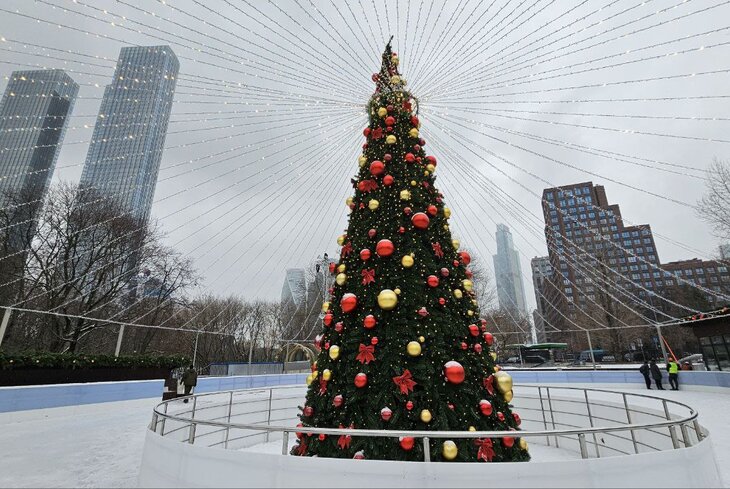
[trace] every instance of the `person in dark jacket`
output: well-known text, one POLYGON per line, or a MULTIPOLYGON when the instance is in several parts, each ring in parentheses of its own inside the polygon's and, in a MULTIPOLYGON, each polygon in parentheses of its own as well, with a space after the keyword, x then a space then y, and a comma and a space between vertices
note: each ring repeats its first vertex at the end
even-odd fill
POLYGON ((654 359, 652 359, 650 363, 650 369, 651 375, 655 382, 658 389, 660 390, 664 390, 662 383, 662 374, 654 359))
MULTIPOLYGON (((194 388, 197 384, 197 373, 192 365, 183 373, 182 380, 184 387, 184 395, 189 396, 194 388)), ((189 399, 185 399, 184 402, 187 403, 189 399)))
POLYGON ((643 376, 646 384, 647 389, 651 390, 650 368, 647 361, 645 360, 642 365, 639 369, 640 372, 643 376))

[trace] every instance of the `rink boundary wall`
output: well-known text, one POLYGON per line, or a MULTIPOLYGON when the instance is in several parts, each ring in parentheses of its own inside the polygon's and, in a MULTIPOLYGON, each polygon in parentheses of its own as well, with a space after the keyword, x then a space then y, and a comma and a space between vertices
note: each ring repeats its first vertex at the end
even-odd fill
MULTIPOLYGON (((0 412, 9 412, 120 401, 155 398, 161 398, 163 387, 163 380, 107 382, 80 384, 63 384, 35 386, 0 387, 0 412)), ((516 383, 574 384, 586 384, 595 383, 602 384, 644 386, 643 377, 636 371, 597 370, 593 371, 571 371, 567 370, 545 371, 508 370, 516 383)), ((273 375, 238 376, 226 377, 200 377, 195 392, 200 393, 282 385, 303 384, 307 374, 278 374, 273 375)), ((730 388, 730 372, 682 371, 679 377, 681 386, 690 389, 712 390, 730 388)))

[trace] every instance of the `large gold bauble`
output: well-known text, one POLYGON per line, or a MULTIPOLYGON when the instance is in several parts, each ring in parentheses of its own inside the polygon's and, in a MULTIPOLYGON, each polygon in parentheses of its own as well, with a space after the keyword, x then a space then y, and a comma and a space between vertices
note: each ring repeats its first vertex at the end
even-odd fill
POLYGON ((507 403, 511 402, 513 398, 513 391, 508 391, 503 395, 504 399, 507 403))
POLYGON ((400 199, 403 200, 410 200, 411 198, 411 192, 408 190, 402 190, 400 193, 400 199))
POLYGON ((336 360, 339 356, 340 354, 340 350, 339 346, 335 345, 332 345, 329 350, 329 356, 332 360, 336 360))
POLYGON ((396 75, 393 75, 390 80, 393 85, 398 85, 401 83, 401 79, 400 76, 396 75))
POLYGON ((471 280, 467 279, 466 279, 462 281, 462 285, 465 291, 470 292, 473 290, 473 283, 471 280))
POLYGON ((504 394, 512 390, 513 384, 512 378, 507 372, 501 371, 494 375, 497 389, 500 393, 504 394))
POLYGON ((311 375, 312 375, 313 380, 316 380, 318 377, 319 372, 316 370, 314 370, 311 375))
POLYGON ((459 240, 455 239, 453 239, 452 241, 452 245, 456 251, 457 249, 458 251, 460 244, 459 240))
POLYGON ((306 378, 306 385, 310 385, 313 381, 314 379, 312 374, 309 374, 306 378))
POLYGON ((419 131, 417 128, 413 127, 414 128, 411 128, 409 132, 409 136, 413 138, 417 138, 419 135, 419 131))
POLYGON ((326 381, 329 381, 331 378, 332 373, 331 372, 329 369, 325 369, 322 374, 322 378, 326 381))
POLYGON ((380 107, 377 112, 377 113, 379 117, 383 117, 387 116, 387 109, 384 107, 380 107))
POLYGON ((378 294, 377 301, 380 308, 384 310, 392 310, 397 306, 398 300, 396 293, 392 290, 388 289, 384 289, 378 294))
POLYGON ((346 266, 345 264, 341 264, 337 267, 337 271, 340 273, 342 273, 346 271, 346 266))
POLYGON ((455 443, 450 440, 448 440, 443 443, 442 448, 442 453, 443 457, 447 460, 453 460, 457 457, 458 453, 458 449, 455 443))
POLYGON ((446 207, 443 208, 443 213, 445 218, 448 219, 451 217, 451 212, 450 208, 446 207))
POLYGON ((412 357, 416 357, 421 355, 422 349, 420 343, 417 341, 412 341, 407 344, 407 353, 412 357))
POLYGON ((432 164, 428 164, 426 167, 426 168, 429 172, 434 173, 435 171, 435 166, 432 164))
POLYGON ((364 167, 365 166, 367 162, 367 158, 363 155, 361 155, 358 159, 358 163, 360 167, 364 167))
POLYGON ((406 255, 404 256, 403 256, 401 261, 402 265, 406 268, 411 268, 414 264, 414 259, 410 255, 406 255))
POLYGON ((527 451, 528 449, 528 444, 524 438, 520 438, 519 445, 520 448, 527 451))
POLYGON ((387 144, 391 145, 396 143, 397 141, 397 140, 396 136, 391 134, 386 137, 386 144, 387 144))
POLYGON ((453 292, 454 297, 458 299, 461 299, 463 296, 463 294, 461 290, 459 289, 455 289, 453 292))
POLYGON ((324 302, 321 309, 323 313, 324 312, 327 312, 329 310, 330 304, 329 302, 324 302))
POLYGON ((349 206, 353 204, 353 199, 352 197, 348 197, 346 200, 346 205, 349 206))
POLYGON ((343 234, 343 235, 338 236, 337 240, 337 244, 340 246, 342 246, 344 243, 346 239, 346 235, 343 234))
POLYGON ((373 211, 379 208, 379 201, 375 199, 371 199, 368 204, 368 208, 373 211))
POLYGON ((420 416, 421 421, 425 423, 429 423, 432 419, 432 415, 429 410, 425 409, 421 411, 420 416))
POLYGON ((343 273, 339 273, 336 277, 335 281, 337 284, 338 285, 344 285, 347 280, 347 275, 343 273))

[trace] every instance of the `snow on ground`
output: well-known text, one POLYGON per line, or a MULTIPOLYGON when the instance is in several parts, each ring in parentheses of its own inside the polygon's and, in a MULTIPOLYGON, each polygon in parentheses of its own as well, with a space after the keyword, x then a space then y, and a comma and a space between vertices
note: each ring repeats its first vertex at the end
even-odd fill
MULTIPOLYGON (((3 449, 0 458, 0 487, 135 487, 146 429, 151 418, 152 408, 160 401, 156 399, 140 400, 0 414, 0 445, 3 449)), ((727 422, 727 414, 730 410, 730 395, 716 392, 682 391, 676 392, 626 388, 616 388, 611 390, 651 394, 683 402, 698 410, 701 424, 709 429, 724 480, 730 483, 730 426, 727 422)), ((572 455, 532 443, 531 452, 535 460, 561 460, 572 455)), ((279 453, 280 443, 272 443, 272 452, 279 453)), ((602 387, 597 384, 584 387, 602 387)))

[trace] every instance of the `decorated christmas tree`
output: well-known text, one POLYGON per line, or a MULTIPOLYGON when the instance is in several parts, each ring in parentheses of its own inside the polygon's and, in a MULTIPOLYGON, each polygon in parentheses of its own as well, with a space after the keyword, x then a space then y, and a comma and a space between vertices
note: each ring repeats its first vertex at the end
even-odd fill
MULTIPOLYGON (((451 212, 434 184, 437 160, 423 151, 426 143, 419 135, 418 104, 398 72, 398 57, 387 44, 380 72, 372 76, 377 87, 368 104, 369 121, 358 175, 353 181, 356 193, 346 201, 351 211, 347 233, 337 238, 342 251, 339 263, 329 268, 336 277, 329 302, 323 305, 323 331, 315 340, 320 353, 308 379, 309 389, 300 417, 302 426, 337 428, 453 431, 487 431, 518 430, 521 418, 510 410, 512 379, 495 364, 488 321, 480 317, 469 270, 470 256, 451 235, 448 223, 451 212)), ((292 453, 307 456, 403 460, 424 460, 423 443, 412 438, 300 435, 292 453)), ((487 439, 430 439, 431 461, 528 461, 527 444, 515 433, 514 437, 487 439)))

